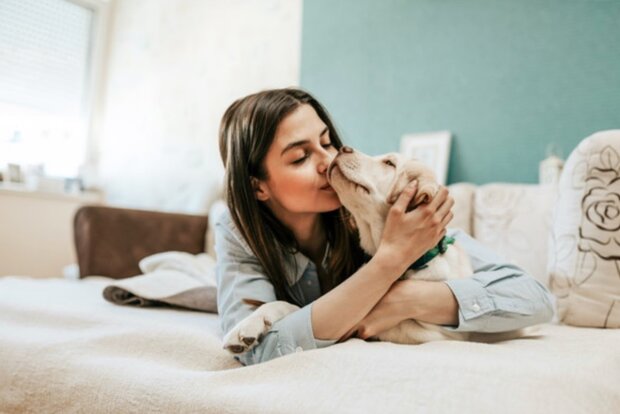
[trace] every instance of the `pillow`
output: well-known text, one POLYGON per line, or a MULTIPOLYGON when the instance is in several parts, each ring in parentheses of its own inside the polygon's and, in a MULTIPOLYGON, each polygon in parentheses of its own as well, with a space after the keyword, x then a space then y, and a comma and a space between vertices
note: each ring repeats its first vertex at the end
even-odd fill
POLYGON ((620 130, 611 130, 596 133, 582 141, 569 157, 561 176, 559 186, 559 195, 552 226, 549 255, 550 290, 558 297, 558 316, 560 321, 570 325, 609 328, 620 328, 620 130))
POLYGON ((553 209, 557 196, 557 189, 555 185, 545 185, 494 183, 479 186, 475 192, 474 203, 473 233, 475 238, 492 249, 509 262, 519 266, 539 281, 545 286, 549 286, 547 267, 548 253, 548 237, 551 227, 553 209))
POLYGON ((454 205, 452 209, 454 216, 448 226, 450 228, 460 228, 469 235, 473 237, 472 226, 472 213, 474 194, 477 186, 471 183, 462 182, 449 185, 448 188, 450 195, 454 200, 454 205))

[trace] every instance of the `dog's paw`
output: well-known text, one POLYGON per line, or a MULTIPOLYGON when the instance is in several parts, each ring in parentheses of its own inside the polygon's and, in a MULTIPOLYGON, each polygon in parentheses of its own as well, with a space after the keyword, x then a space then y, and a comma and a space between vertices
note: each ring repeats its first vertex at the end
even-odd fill
POLYGON ((271 327, 271 322, 265 319, 265 317, 259 314, 253 314, 238 323, 224 338, 223 343, 224 343, 223 348, 234 354, 239 354, 244 353, 250 350, 258 344, 261 338, 271 327))

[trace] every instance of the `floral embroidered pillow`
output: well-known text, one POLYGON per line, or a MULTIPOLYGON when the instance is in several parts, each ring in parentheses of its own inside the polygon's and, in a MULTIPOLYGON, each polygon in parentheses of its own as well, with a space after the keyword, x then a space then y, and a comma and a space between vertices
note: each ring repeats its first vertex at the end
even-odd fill
POLYGON ((610 328, 620 328, 620 130, 610 130, 596 133, 582 141, 569 157, 560 180, 558 198, 551 232, 549 264, 550 289, 558 299, 558 317, 561 322, 571 325, 610 328))

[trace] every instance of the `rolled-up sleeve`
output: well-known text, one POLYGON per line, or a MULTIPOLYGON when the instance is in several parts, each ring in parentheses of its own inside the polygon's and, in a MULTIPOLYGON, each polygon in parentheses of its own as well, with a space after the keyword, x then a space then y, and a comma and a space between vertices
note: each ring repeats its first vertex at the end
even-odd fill
MULTIPOLYGON (((215 223, 214 233, 215 237, 215 250, 217 258, 216 274, 217 280, 217 299, 218 311, 222 332, 226 333, 242 320, 250 315, 256 308, 243 302, 243 299, 252 299, 264 302, 277 301, 274 288, 257 259, 235 229, 229 214, 222 214, 215 223)), ((245 365, 255 364, 298 351, 325 347, 334 344, 336 340, 319 340, 314 337, 311 318, 311 302, 274 323, 261 339, 259 344, 246 353, 234 357, 245 365)))
POLYGON ((471 331, 482 332, 504 332, 551 321, 554 315, 555 303, 553 296, 544 285, 517 266, 506 263, 496 254, 461 230, 451 228, 448 233, 464 248, 470 258, 474 272, 472 277, 461 279, 451 279, 444 281, 452 291, 459 305, 458 317, 459 321, 458 326, 443 326, 446 330, 465 332, 471 331))

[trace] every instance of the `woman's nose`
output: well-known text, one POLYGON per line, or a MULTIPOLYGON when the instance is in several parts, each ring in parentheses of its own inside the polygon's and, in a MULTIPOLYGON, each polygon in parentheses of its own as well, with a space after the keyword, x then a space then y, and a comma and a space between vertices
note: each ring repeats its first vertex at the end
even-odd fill
POLYGON ((335 154, 334 153, 326 152, 325 156, 324 156, 319 165, 319 171, 322 173, 326 171, 329 165, 333 160, 335 158, 335 154))
POLYGON ((339 150, 340 153, 352 153, 355 151, 350 147, 346 146, 342 146, 339 150))

